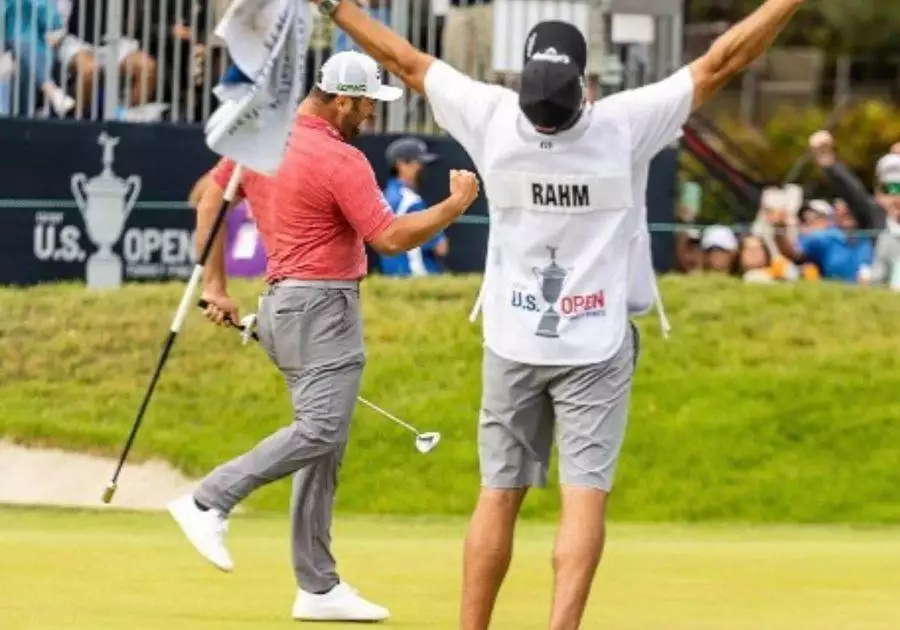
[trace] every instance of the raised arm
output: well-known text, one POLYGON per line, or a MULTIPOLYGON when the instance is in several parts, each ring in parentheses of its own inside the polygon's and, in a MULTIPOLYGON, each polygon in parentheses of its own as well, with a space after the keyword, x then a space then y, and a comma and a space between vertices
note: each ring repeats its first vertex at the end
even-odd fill
POLYGON ((722 35, 716 40, 707 53, 690 65, 695 85, 693 103, 693 109, 697 110, 706 103, 735 76, 753 63, 767 50, 800 7, 804 4, 806 0, 767 0, 756 11, 722 35))
MULTIPOLYGON (((374 19, 350 0, 341 0, 331 15, 336 24, 350 36, 363 50, 391 73, 401 79, 406 86, 421 94, 425 93, 425 75, 435 58, 417 49, 409 42, 378 21, 374 19)), ((318 5, 321 0, 312 0, 318 5)))
POLYGON ((833 136, 829 131, 823 130, 817 132, 811 136, 809 142, 812 155, 815 162, 825 175, 836 196, 845 199, 860 229, 882 229, 885 224, 885 214, 883 209, 879 206, 860 180, 847 166, 838 159, 833 136))

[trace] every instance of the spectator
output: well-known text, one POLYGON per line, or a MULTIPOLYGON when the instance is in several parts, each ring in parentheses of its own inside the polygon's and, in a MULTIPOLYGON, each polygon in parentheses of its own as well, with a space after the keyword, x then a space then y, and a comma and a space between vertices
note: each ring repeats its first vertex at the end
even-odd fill
POLYGON ((703 233, 701 241, 701 247, 703 254, 703 265, 706 270, 720 273, 731 274, 734 267, 738 249, 738 241, 731 229, 722 225, 714 225, 706 228, 703 233))
POLYGON ((703 252, 701 248, 701 235, 698 229, 692 229, 680 230, 675 233, 676 266, 678 271, 685 274, 692 274, 702 271, 704 262, 703 252))
POLYGON ((866 270, 872 263, 874 252, 871 241, 851 235, 857 228, 856 219, 847 206, 840 205, 836 208, 821 200, 812 200, 801 213, 807 219, 796 239, 789 237, 784 231, 796 225, 796 218, 785 212, 773 217, 773 224, 776 229, 775 241, 782 254, 797 264, 814 263, 823 278, 848 282, 865 281, 866 270))
POLYGON ((778 281, 789 281, 798 279, 799 273, 796 267, 783 256, 772 253, 765 241, 761 236, 750 234, 743 237, 740 241, 738 252, 735 262, 734 273, 746 282, 767 283, 778 281))
POLYGON ((53 49, 59 45, 64 33, 64 21, 55 0, 7 0, 1 15, 4 25, 3 37, 16 65, 19 88, 19 100, 18 111, 33 111, 29 104, 34 102, 34 87, 38 88, 44 99, 58 116, 63 117, 74 107, 75 102, 64 90, 51 80, 50 73, 53 63, 53 49))
MULTIPOLYGON (((701 249, 701 235, 698 229, 692 228, 679 227, 674 234, 676 267, 680 273, 690 274, 702 271, 703 265, 703 253, 701 249)), ((694 223, 700 210, 700 197, 702 193, 701 187, 693 182, 685 183, 682 193, 682 198, 676 210, 676 221, 684 226, 690 225, 694 223)))
POLYGON ((493 67, 493 7, 492 0, 449 0, 449 7, 446 16, 442 36, 442 45, 443 59, 450 65, 475 79, 493 83, 496 79, 493 67))
POLYGON ((900 184, 900 175, 897 171, 895 159, 896 153, 891 153, 883 157, 877 164, 874 191, 872 195, 866 191, 865 186, 847 166, 838 159, 833 136, 828 131, 820 131, 810 137, 810 147, 816 163, 821 168, 837 195, 846 201, 860 229, 883 229, 888 215, 898 220, 900 212, 900 188, 895 189, 895 185, 900 184))
MULTIPOLYGON (((60 46, 59 55, 60 62, 75 77, 77 112, 78 117, 89 117, 93 103, 95 78, 105 75, 100 66, 111 50, 101 41, 107 31, 105 6, 94 0, 67 0, 68 10, 64 16, 68 32, 60 46)), ((129 32, 142 33, 144 20, 144 0, 133 0, 123 4, 122 35, 119 44, 118 58, 119 70, 130 86, 127 102, 130 108, 155 100, 157 68, 155 60, 147 53, 141 50, 139 41, 125 34, 129 32), (130 23, 134 28, 128 29, 130 23)), ((154 31, 156 22, 150 21, 149 30, 154 31)), ((189 0, 183 0, 189 5, 189 0)))
POLYGON ((894 144, 890 152, 877 162, 873 194, 869 194, 865 186, 848 167, 838 159, 833 136, 828 131, 820 131, 810 137, 810 145, 815 161, 823 171, 834 190, 845 200, 860 229, 884 230, 878 239, 877 250, 869 276, 873 283, 890 283, 900 287, 900 271, 894 268, 900 266, 900 154, 900 143, 894 144), (896 283, 890 280, 896 276, 896 283))
POLYGON ((885 229, 877 238, 875 258, 871 273, 871 282, 878 284, 889 284, 893 290, 900 291, 900 143, 892 148, 892 154, 881 159, 876 169, 880 187, 880 205, 886 210, 885 229))
MULTIPOLYGON (((400 215, 426 210, 427 206, 418 193, 419 181, 426 166, 439 159, 436 155, 429 152, 426 143, 418 138, 405 137, 392 142, 386 150, 386 158, 391 167, 391 177, 384 191, 385 197, 394 213, 400 215)), ((442 268, 441 261, 447 256, 449 249, 447 238, 443 233, 439 233, 430 241, 421 247, 393 256, 380 256, 380 269, 385 275, 403 277, 440 274, 442 268)))

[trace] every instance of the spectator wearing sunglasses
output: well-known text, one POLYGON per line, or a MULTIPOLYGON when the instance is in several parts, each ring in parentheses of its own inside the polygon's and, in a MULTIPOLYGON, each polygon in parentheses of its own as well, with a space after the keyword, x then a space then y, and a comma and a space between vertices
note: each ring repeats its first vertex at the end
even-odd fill
POLYGON ((878 284, 889 283, 895 290, 900 290, 900 143, 893 145, 890 153, 881 158, 876 165, 874 189, 871 195, 849 168, 838 159, 833 137, 826 131, 819 131, 810 138, 810 144, 815 161, 822 169, 834 191, 846 201, 861 229, 883 230, 878 239, 874 261, 870 269, 864 269, 867 282, 878 284))
POLYGON ((876 201, 886 211, 884 231, 877 238, 875 259, 871 272, 871 282, 875 284, 889 284, 893 290, 900 291, 900 153, 894 152, 880 159, 876 167, 879 190, 876 195, 876 201))

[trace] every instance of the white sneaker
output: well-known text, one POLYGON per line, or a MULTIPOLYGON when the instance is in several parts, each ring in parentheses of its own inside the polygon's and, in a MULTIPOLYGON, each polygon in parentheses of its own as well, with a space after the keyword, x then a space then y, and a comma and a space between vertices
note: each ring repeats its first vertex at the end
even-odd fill
POLYGON ((309 593, 299 589, 293 608, 292 615, 295 620, 316 621, 347 621, 372 622, 386 620, 389 616, 389 611, 360 597, 355 589, 342 582, 327 593, 320 595, 309 593))
POLYGON ((205 511, 198 508, 195 503, 192 494, 187 494, 171 502, 167 506, 168 510, 189 540, 200 554, 222 571, 230 572, 235 567, 224 541, 228 528, 227 519, 216 510, 210 509, 205 511))
POLYGON ((47 93, 51 107, 59 118, 63 118, 73 109, 76 103, 74 99, 66 94, 64 90, 54 85, 48 86, 47 93))

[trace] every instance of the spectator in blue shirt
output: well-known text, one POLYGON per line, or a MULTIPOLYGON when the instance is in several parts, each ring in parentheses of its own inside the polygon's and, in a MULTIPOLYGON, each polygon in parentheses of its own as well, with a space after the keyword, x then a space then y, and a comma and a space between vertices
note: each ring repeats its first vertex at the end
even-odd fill
POLYGON ((58 116, 64 117, 76 104, 50 77, 53 63, 53 49, 57 47, 65 34, 65 25, 58 7, 59 0, 8 0, 0 5, 0 23, 5 28, 0 37, 0 42, 5 42, 5 46, 15 59, 18 70, 19 96, 18 105, 13 108, 24 114, 30 114, 37 106, 33 87, 37 89, 58 116))
MULTIPOLYGON (((797 239, 794 243, 780 229, 775 238, 779 248, 785 256, 800 264, 810 262, 816 265, 820 271, 822 278, 853 283, 866 281, 865 274, 874 260, 874 249, 871 239, 852 236, 848 234, 857 229, 856 219, 843 203, 835 207, 821 200, 815 200, 808 203, 804 211, 805 222, 797 239)), ((774 225, 779 228, 786 228, 790 222, 786 215, 781 215, 774 225)))
MULTIPOLYGON (((429 152, 425 141, 411 137, 403 137, 391 143, 386 150, 386 158, 391 167, 391 176, 384 191, 385 198, 396 215, 401 215, 425 210, 427 206, 417 191, 419 180, 426 166, 437 160, 438 156, 429 152)), ((403 277, 439 274, 441 270, 441 259, 445 258, 449 249, 447 240, 444 234, 440 233, 422 247, 394 256, 380 256, 380 270, 385 275, 403 277)))

